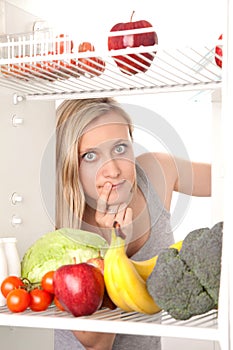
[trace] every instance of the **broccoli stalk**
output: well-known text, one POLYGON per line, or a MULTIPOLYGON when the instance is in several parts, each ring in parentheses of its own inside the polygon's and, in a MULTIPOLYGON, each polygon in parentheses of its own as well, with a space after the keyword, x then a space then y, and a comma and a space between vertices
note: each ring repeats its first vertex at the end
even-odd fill
POLYGON ((217 307, 220 282, 222 242, 223 224, 221 221, 211 229, 207 228, 198 229, 189 233, 184 240, 180 253, 178 250, 169 248, 162 251, 159 255, 154 269, 147 281, 148 290, 158 305, 176 319, 184 320, 196 315, 205 313, 217 307))

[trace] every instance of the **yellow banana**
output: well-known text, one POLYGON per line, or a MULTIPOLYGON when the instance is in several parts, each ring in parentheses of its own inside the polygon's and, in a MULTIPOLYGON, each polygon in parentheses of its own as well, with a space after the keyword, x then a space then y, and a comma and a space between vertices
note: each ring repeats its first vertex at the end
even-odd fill
POLYGON ((156 313, 160 311, 160 309, 155 302, 152 297, 149 293, 147 289, 146 283, 141 277, 138 273, 131 261, 125 254, 121 254, 118 258, 119 259, 118 264, 119 268, 121 272, 121 295, 127 305, 137 312, 148 314, 152 314, 156 313))
POLYGON ((139 274, 143 279, 145 281, 147 280, 149 276, 152 272, 155 266, 158 256, 155 256, 150 259, 142 261, 136 261, 131 259, 131 261, 135 268, 139 274))
POLYGON ((111 244, 104 258, 105 259, 104 266, 104 276, 106 288, 111 299, 116 305, 126 311, 135 311, 147 314, 153 314, 159 312, 160 309, 152 298, 147 289, 146 283, 137 271, 132 262, 127 256, 125 250, 125 240, 119 236, 116 236, 114 229, 112 232, 112 239, 111 244))
MULTIPOLYGON (((131 261, 139 274, 143 279, 145 281, 146 281, 152 272, 155 266, 158 256, 155 256, 147 260, 140 261, 136 261, 132 259, 131 260, 131 261)), ((174 244, 171 245, 170 248, 176 248, 179 252, 181 248, 183 241, 179 241, 174 244)))
MULTIPOLYGON (((118 268, 118 267, 115 262, 116 262, 117 256, 118 255, 117 248, 113 248, 111 243, 111 247, 108 250, 104 258, 104 273, 105 285, 109 296, 116 306, 120 307, 122 310, 127 311, 134 311, 123 301, 125 300, 121 297, 120 292, 121 287, 118 281, 119 277, 121 273, 118 268)), ((116 237, 112 236, 112 240, 113 240, 115 245, 115 238, 116 237)))

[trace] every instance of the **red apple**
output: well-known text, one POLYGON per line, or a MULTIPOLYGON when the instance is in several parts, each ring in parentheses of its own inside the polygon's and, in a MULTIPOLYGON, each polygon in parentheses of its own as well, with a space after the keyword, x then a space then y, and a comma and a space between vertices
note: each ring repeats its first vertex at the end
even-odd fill
MULTIPOLYGON (((20 79, 22 79, 26 81, 28 80, 27 69, 27 64, 23 62, 22 62, 18 64, 13 64, 3 65, 0 67, 3 74, 6 75, 19 78, 20 79)), ((20 55, 22 56, 15 56, 16 58, 23 57, 25 56, 20 55)))
MULTIPOLYGON (((91 264, 95 266, 101 270, 102 274, 104 274, 104 259, 99 252, 99 256, 94 258, 89 258, 91 259, 87 260, 87 263, 91 264)), ((101 308, 108 308, 112 310, 116 309, 117 306, 114 303, 109 296, 107 291, 105 287, 105 289, 102 303, 101 308)))
POLYGON ((60 39, 55 41, 55 50, 57 54, 70 53, 72 52, 73 48, 73 42, 69 37, 68 35, 61 34, 56 37, 58 39, 60 39), (60 40, 63 39, 65 40, 60 40))
MULTIPOLYGON (((57 71, 56 61, 52 61, 45 59, 40 61, 35 61, 31 63, 26 63, 25 66, 25 71, 34 77, 47 80, 50 81, 54 81, 56 78, 56 69, 57 71)), ((36 57, 39 57, 49 55, 53 55, 53 52, 48 52, 48 54, 37 54, 36 57)))
POLYGON ((71 77, 72 76, 76 78, 80 77, 79 71, 76 65, 76 61, 73 59, 68 59, 64 60, 60 60, 59 62, 60 68, 59 66, 59 71, 62 72, 58 75, 63 79, 67 79, 71 77))
POLYGON ((86 262, 95 266, 100 269, 103 274, 104 272, 104 259, 101 255, 100 252, 98 257, 88 259, 86 262))
MULTIPOLYGON (((78 66, 83 74, 88 73, 89 76, 92 77, 101 75, 104 72, 105 68, 105 62, 99 57, 91 57, 89 58, 79 58, 78 61, 78 66)), ((93 52, 95 51, 95 47, 90 43, 88 42, 84 42, 79 45, 78 52, 84 52, 88 51, 93 52)))
MULTIPOLYGON (((156 32, 148 30, 149 31, 145 33, 131 34, 119 36, 113 36, 108 38, 108 49, 110 50, 115 49, 113 50, 123 49, 129 47, 151 46, 157 44, 158 44, 158 38, 156 32)), ((154 55, 150 53, 139 53, 148 60, 146 60, 136 54, 130 54, 126 56, 113 56, 118 66, 122 72, 129 75, 133 75, 142 72, 146 72, 148 68, 149 68, 154 57, 154 55)), ((137 29, 143 28, 147 28, 152 29, 152 24, 145 20, 131 21, 134 13, 133 11, 130 22, 122 23, 118 23, 112 27, 111 32, 118 31, 137 29)))
MULTIPOLYGON (((61 60, 57 63, 59 63, 59 77, 63 79, 68 79, 70 76, 79 77, 79 73, 77 68, 76 65, 76 61, 73 59, 68 58, 65 60, 61 60)), ((72 39, 70 39, 69 35, 61 34, 56 37, 56 39, 60 39, 55 41, 55 54, 71 53, 73 49, 74 45, 72 39), (63 39, 65 40, 60 40, 63 39)))
MULTIPOLYGON (((45 58, 45 60, 38 62, 35 64, 38 69, 34 68, 37 72, 38 73, 42 73, 42 75, 40 74, 38 76, 43 79, 51 81, 53 81, 57 79, 58 64, 57 66, 58 61, 56 60, 46 60, 45 58)), ((48 52, 47 56, 48 55, 54 55, 54 52, 48 52)), ((46 56, 46 54, 43 54, 43 56, 46 56)), ((38 54, 37 56, 39 56, 38 54)))
MULTIPOLYGON (((42 62, 43 64, 42 66, 43 70, 49 73, 54 73, 52 74, 56 73, 57 69, 58 69, 57 67, 58 61, 56 60, 46 60, 42 62)), ((54 52, 50 51, 49 50, 48 55, 54 55, 54 52)), ((45 53, 44 56, 46 55, 45 53)))
MULTIPOLYGON (((222 49, 222 45, 217 45, 215 48, 215 55, 216 53, 215 60, 216 64, 221 68, 222 68, 222 56, 223 54, 222 49)), ((222 34, 221 34, 218 39, 218 40, 222 40, 222 34)))
POLYGON ((63 307, 68 311, 72 313, 75 317, 80 316, 91 315, 100 308, 103 301, 104 291, 105 285, 103 275, 99 268, 87 263, 64 265, 54 272, 54 294, 63 307))
POLYGON ((113 310, 117 308, 117 307, 109 296, 109 295, 106 288, 105 289, 103 300, 101 307, 102 308, 107 308, 111 310, 113 310))

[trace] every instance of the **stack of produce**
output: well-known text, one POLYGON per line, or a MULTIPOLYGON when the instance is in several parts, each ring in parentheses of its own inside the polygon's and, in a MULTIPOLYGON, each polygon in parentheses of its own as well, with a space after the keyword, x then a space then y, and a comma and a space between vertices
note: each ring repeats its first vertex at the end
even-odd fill
POLYGON ((218 307, 218 300, 220 283, 223 223, 219 222, 214 227, 197 229, 189 233, 184 240, 176 243, 150 259, 142 261, 135 261, 126 255, 125 236, 117 222, 112 230, 112 238, 110 247, 101 236, 89 232, 78 230, 64 229, 45 234, 27 250, 22 261, 22 278, 10 276, 1 284, 1 291, 6 298, 8 308, 14 312, 21 312, 29 308, 33 311, 45 311, 53 302, 61 310, 72 313, 75 317, 89 315, 104 307, 111 309, 118 307, 127 312, 138 312, 144 314, 155 314, 165 309, 174 319, 185 320, 195 315, 203 314, 218 307))
POLYGON ((92 313, 101 307, 115 308, 116 307, 109 298, 106 292, 104 283, 103 272, 100 267, 104 260, 103 257, 108 247, 106 240, 96 234, 81 230, 67 229, 61 229, 52 232, 46 233, 33 244, 26 252, 21 263, 22 267, 21 277, 13 276, 9 276, 1 283, 1 290, 6 300, 7 307, 13 312, 23 312, 28 308, 34 311, 45 311, 51 304, 55 304, 60 310, 65 310, 70 312, 75 316, 87 315, 92 313))

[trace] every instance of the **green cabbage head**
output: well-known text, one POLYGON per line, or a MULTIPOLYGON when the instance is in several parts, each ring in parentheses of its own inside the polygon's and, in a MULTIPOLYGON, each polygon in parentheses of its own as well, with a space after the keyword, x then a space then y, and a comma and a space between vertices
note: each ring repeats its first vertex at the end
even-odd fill
POLYGON ((58 269, 60 266, 75 263, 85 262, 90 258, 97 257, 100 253, 103 257, 108 247, 108 243, 104 238, 97 234, 81 230, 66 228, 62 228, 45 234, 42 236, 28 249, 23 257, 21 264, 21 277, 29 279, 31 283, 36 283, 40 282, 44 274, 49 271, 58 269))

